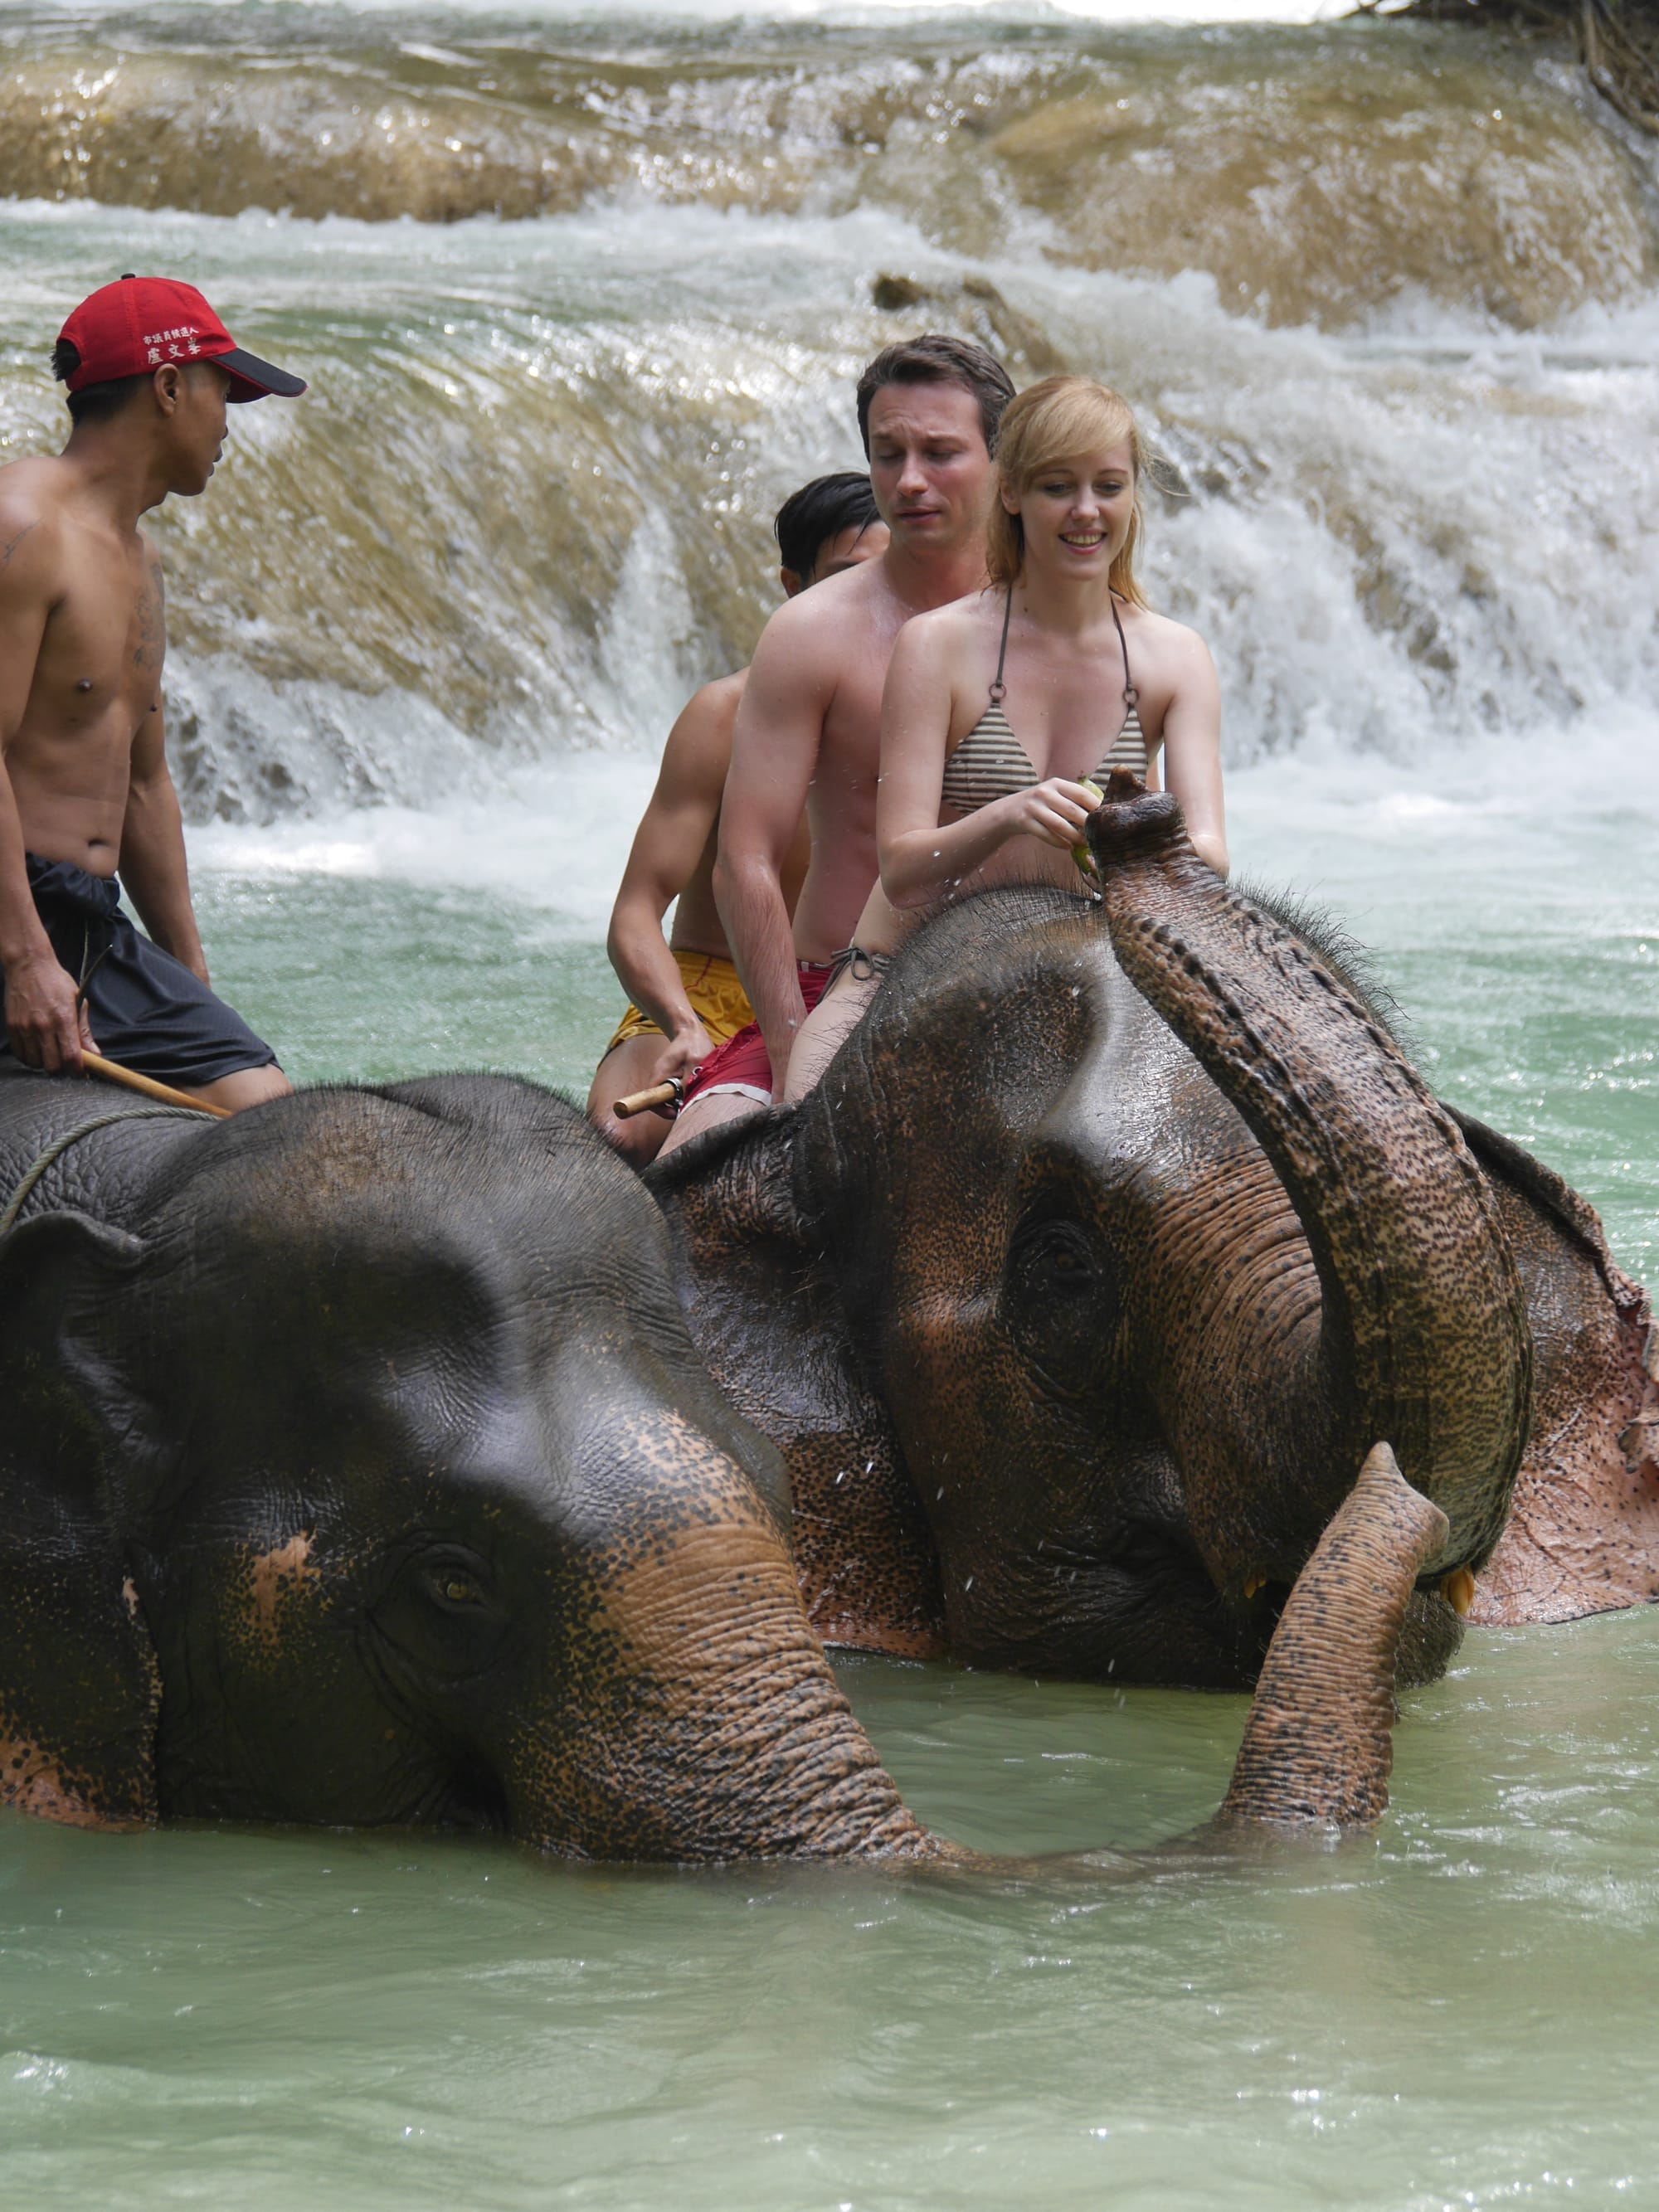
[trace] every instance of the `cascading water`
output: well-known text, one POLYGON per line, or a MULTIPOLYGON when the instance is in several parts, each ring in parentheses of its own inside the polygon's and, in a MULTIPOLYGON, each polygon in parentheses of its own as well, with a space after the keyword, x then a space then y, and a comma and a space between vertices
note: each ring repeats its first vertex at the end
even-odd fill
MULTIPOLYGON (((1106 0, 976 9, 570 5, 244 5, 0 7, 0 458, 51 448, 65 420, 46 364, 68 307, 125 268, 198 282, 244 342, 311 378, 305 400, 242 409, 209 493, 156 518, 169 575, 171 743, 215 977, 303 1077, 502 1064, 582 1085, 620 1005, 600 949, 604 918, 664 732, 690 687, 744 659, 775 599, 770 513, 803 477, 859 461, 851 384, 878 345, 933 324, 996 346, 1022 381, 1062 366, 1106 377, 1133 398, 1162 457, 1147 562, 1151 596, 1210 639, 1222 677, 1232 849, 1243 868, 1322 890, 1379 948, 1436 1088, 1536 1148, 1601 1207, 1624 1264, 1659 1277, 1659 195, 1653 158, 1554 50, 1385 21, 1135 27, 1106 0)), ((1172 1895, 958 1897, 772 1876, 682 1883, 525 1866, 474 1845, 171 1833, 141 1841, 0 1830, 0 2124, 12 2187, 36 2204, 750 2206, 1432 2205, 1626 2195, 1653 2162, 1647 1977, 1656 1934, 1652 1625, 1642 1619, 1480 1644, 1464 1674, 1411 1702, 1380 1850, 1172 1895)), ((1170 1832, 1215 1802, 1241 1708, 868 1665, 848 1679, 907 1794, 940 1827, 1012 1850, 1170 1832)))
POLYGON ((772 601, 769 513, 805 474, 858 459, 851 376, 881 342, 933 320, 975 330, 1026 376, 1061 365, 1107 377, 1137 401, 1168 464, 1152 542, 1157 599, 1206 629, 1222 666, 1232 761, 1290 750, 1311 735, 1386 752, 1560 724, 1654 696, 1659 647, 1638 608, 1654 560, 1652 179, 1557 61, 1508 58, 1465 37, 1382 27, 1123 33, 1050 20, 722 27, 350 13, 281 6, 4 21, 0 160, 12 281, 0 317, 0 452, 39 447, 62 418, 45 356, 58 317, 81 292, 134 262, 197 276, 252 342, 301 363, 314 388, 302 406, 246 410, 210 498, 159 523, 171 570, 174 740, 191 817, 252 822, 384 799, 424 804, 571 746, 654 746, 687 684, 741 660, 772 601))

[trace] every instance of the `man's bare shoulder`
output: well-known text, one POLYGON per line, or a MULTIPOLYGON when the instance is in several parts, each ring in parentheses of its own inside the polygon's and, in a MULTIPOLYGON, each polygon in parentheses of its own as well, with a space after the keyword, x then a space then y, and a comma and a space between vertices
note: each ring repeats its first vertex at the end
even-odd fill
POLYGON ((734 719, 748 680, 749 669, 746 665, 727 675, 704 684, 688 703, 684 713, 696 712, 700 721, 716 723, 723 719, 728 725, 734 719))
POLYGON ((43 507, 63 498, 75 482, 75 471, 62 456, 27 455, 0 465, 0 499, 9 502, 20 498, 30 499, 43 507))
POLYGON ((57 551, 61 543, 64 502, 70 488, 61 462, 43 456, 17 460, 0 469, 0 572, 24 561, 34 565, 57 551))
POLYGON ((876 558, 824 579, 777 608, 768 622, 757 655, 763 650, 770 659, 781 653, 812 659, 835 651, 887 614, 894 602, 881 559, 876 558))
POLYGON ((678 716, 665 745, 659 773, 659 788, 679 796, 699 786, 708 787, 717 802, 730 763, 732 733, 749 673, 747 667, 702 686, 678 716))

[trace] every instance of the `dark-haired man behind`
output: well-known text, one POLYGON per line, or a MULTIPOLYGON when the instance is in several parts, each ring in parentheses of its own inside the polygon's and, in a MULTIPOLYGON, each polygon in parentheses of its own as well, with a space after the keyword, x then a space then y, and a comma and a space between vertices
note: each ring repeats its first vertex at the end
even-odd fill
POLYGON ((199 291, 171 280, 126 277, 90 295, 65 322, 54 354, 54 371, 67 385, 72 431, 61 457, 21 459, 0 471, 0 980, 6 1016, 0 1063, 74 1072, 84 1048, 234 1110, 289 1089, 270 1048, 212 994, 189 893, 179 811, 166 760, 160 683, 165 641, 161 564, 138 520, 170 495, 191 497, 204 491, 225 440, 227 404, 303 392, 304 382, 240 349, 199 291), (120 911, 117 866, 150 936, 143 938, 120 911))
MULTIPOLYGON (((675 1077, 686 1081, 714 1048, 752 1023, 752 1011, 732 960, 711 888, 716 836, 735 720, 749 672, 744 669, 703 686, 682 711, 668 737, 651 801, 639 826, 611 916, 607 943, 612 965, 632 1000, 599 1066, 587 1102, 590 1120, 636 1165, 644 1166, 663 1145, 670 1124, 654 1113, 617 1122, 611 1110, 616 1099, 675 1077), (672 936, 665 944, 661 926, 667 906, 678 899, 672 936)), ((815 479, 790 495, 774 518, 782 588, 788 598, 880 554, 888 543, 866 475, 846 471, 815 479)), ((781 872, 783 894, 792 908, 807 864, 805 823, 800 818, 781 872)))
POLYGON ((665 1152, 772 1098, 800 1096, 819 1071, 790 1070, 793 1038, 842 957, 878 872, 875 826, 882 692, 897 631, 912 616, 949 603, 982 584, 995 432, 1014 388, 1004 368, 975 343, 931 333, 887 348, 866 368, 857 387, 857 413, 877 504, 891 535, 884 556, 774 614, 758 644, 735 725, 714 879, 716 902, 757 1023, 702 1062, 665 1152), (783 865, 804 806, 811 831, 811 860, 792 919, 783 885, 783 865))

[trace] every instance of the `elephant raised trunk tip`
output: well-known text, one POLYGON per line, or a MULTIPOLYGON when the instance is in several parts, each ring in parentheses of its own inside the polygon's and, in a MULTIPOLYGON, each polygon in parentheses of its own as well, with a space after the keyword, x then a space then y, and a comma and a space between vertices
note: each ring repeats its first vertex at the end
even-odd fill
POLYGON ((1387 1808, 1396 1656, 1405 1612, 1419 1573, 1448 1540, 1446 1515, 1405 1481, 1390 1446, 1378 1443, 1367 1455, 1352 1491, 1333 1518, 1291 1594, 1266 1656, 1231 1784, 1216 1825, 1349 1827, 1373 1823, 1387 1808))
POLYGON ((1128 770, 1116 768, 1110 773, 1103 802, 1088 817, 1085 830, 1098 872, 1134 855, 1172 859, 1182 854, 1197 863, 1198 857, 1187 837, 1183 816, 1178 800, 1169 792, 1149 790, 1128 770))

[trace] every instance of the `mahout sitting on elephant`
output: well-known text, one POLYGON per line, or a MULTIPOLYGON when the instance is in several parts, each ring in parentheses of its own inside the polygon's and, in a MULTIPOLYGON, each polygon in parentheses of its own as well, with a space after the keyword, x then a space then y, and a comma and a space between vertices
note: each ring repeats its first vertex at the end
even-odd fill
MULTIPOLYGON (((990 1864, 927 1832, 906 1808, 836 1686, 799 1595, 780 1456, 714 1387, 681 1319, 664 1221, 637 1180, 566 1103, 526 1083, 476 1076, 304 1092, 221 1123, 113 1100, 69 1079, 17 1076, 0 1090, 0 1801, 66 1823, 117 1827, 170 1815, 328 1823, 437 1823, 499 1830, 554 1851, 593 1857, 704 1861, 767 1856, 990 1864)), ((1446 1525, 1379 1449, 1337 1516, 1288 1607, 1211 1844, 1272 1825, 1369 1820, 1384 1805, 1395 1649, 1412 1583, 1446 1525)))
POLYGON ((1402 1666, 1425 1678, 1455 1650, 1462 1612, 1488 1622, 1565 1618, 1650 1599, 1659 1587, 1659 1372, 1646 1297, 1614 1267, 1592 1210, 1538 1161, 1431 1096, 1365 993, 1274 908, 1224 884, 1191 851, 1175 800, 1120 775, 1089 825, 1099 899, 1039 886, 992 890, 942 911, 918 933, 807 1102, 682 1152, 648 1177, 674 1228, 687 1317, 716 1377, 783 1451, 793 1489, 798 1562, 811 1619, 830 1643, 1120 1680, 1235 1686, 1254 1680, 1283 1601, 1368 1443, 1386 1437, 1409 1481, 1445 1510, 1449 1528, 1414 1601, 1402 1666))

